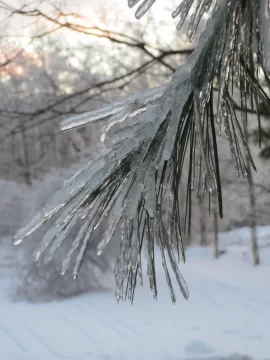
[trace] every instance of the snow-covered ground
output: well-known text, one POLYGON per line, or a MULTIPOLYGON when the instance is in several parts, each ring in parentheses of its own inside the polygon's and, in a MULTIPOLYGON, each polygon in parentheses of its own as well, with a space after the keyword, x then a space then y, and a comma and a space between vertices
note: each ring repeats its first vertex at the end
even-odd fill
POLYGON ((226 246, 228 252, 218 260, 213 259, 213 250, 209 248, 190 248, 187 253, 187 263, 180 268, 189 286, 190 296, 189 301, 182 300, 180 293, 176 305, 171 303, 161 264, 157 263, 159 293, 157 302, 153 299, 146 283, 143 288, 138 288, 133 306, 128 303, 117 304, 112 291, 90 294, 59 302, 41 304, 15 303, 10 300, 9 292, 12 287, 12 280, 6 275, 0 274, 0 360, 66 360, 70 359, 89 360, 151 360, 212 359, 221 356, 233 360, 247 359, 238 356, 247 355, 255 360, 270 359, 270 250, 267 246, 270 238, 270 230, 265 228, 261 231, 265 240, 261 255, 263 264, 255 269, 252 265, 250 253, 245 247, 245 241, 233 246, 234 238, 244 238, 246 229, 222 235, 222 239, 226 238, 231 240, 231 245, 226 246))

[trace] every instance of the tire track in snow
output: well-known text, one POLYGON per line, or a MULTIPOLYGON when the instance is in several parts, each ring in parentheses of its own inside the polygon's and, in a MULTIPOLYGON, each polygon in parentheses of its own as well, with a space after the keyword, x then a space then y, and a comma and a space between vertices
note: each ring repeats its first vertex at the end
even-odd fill
POLYGON ((93 355, 93 352, 87 352, 81 355, 75 356, 70 356, 51 349, 49 345, 43 340, 41 336, 38 335, 36 331, 34 331, 34 329, 27 324, 18 319, 18 320, 31 334, 49 353, 59 359, 68 360, 66 359, 76 360, 76 359, 80 360, 86 357, 86 359, 91 358, 89 357, 93 355))
POLYGON ((270 305, 268 306, 264 304, 266 303, 260 302, 259 302, 255 299, 247 295, 237 288, 218 281, 213 281, 206 282, 204 279, 203 282, 204 282, 206 287, 211 288, 212 288, 214 293, 221 292, 225 293, 228 296, 229 293, 233 293, 233 296, 237 296, 240 300, 241 307, 245 308, 252 312, 261 317, 265 320, 267 317, 270 321, 270 316, 266 314, 262 314, 262 309, 261 307, 262 305, 266 307, 268 312, 270 312, 270 305), (249 303, 248 305, 247 303, 247 299, 249 303))
MULTIPOLYGON (((113 330, 121 336, 119 337, 123 337, 127 340, 133 345, 136 350, 140 344, 139 344, 132 338, 122 331, 118 329, 114 324, 109 323, 111 322, 105 321, 96 315, 94 315, 98 321, 102 323, 105 327, 106 328, 113 330)), ((85 309, 77 305, 76 304, 75 308, 85 315, 87 314, 87 310, 86 312, 85 309)), ((90 304, 89 307, 90 308, 93 310, 94 310, 92 306, 90 304)), ((108 316, 103 313, 102 314, 104 316, 108 316)), ((93 315, 92 312, 91 315, 93 315)))
MULTIPOLYGON (((107 313, 106 314, 101 310, 92 304, 88 304, 89 308, 90 308, 97 314, 96 317, 98 321, 102 321, 104 325, 112 330, 116 331, 121 337, 124 337, 130 341, 137 351, 138 347, 144 346, 145 339, 146 340, 157 348, 158 347, 163 354, 169 359, 170 357, 168 350, 159 343, 145 334, 145 333, 142 334, 130 326, 127 325, 107 313), (134 342, 134 334, 138 338, 134 342), (129 335, 126 334, 128 330, 129 335), (107 321, 109 317, 110 321, 107 321), (106 317, 105 322, 104 317, 106 317), (102 315, 103 319, 101 320, 102 315)), ((87 312, 82 308, 79 309, 85 314, 87 312)), ((78 309, 80 308, 76 306, 78 309)))
MULTIPOLYGON (((239 289, 239 287, 229 284, 219 280, 220 279, 216 277, 211 274, 207 274, 208 284, 210 284, 218 286, 222 288, 226 288, 230 291, 232 291, 239 294, 239 296, 261 305, 265 307, 268 311, 270 308, 270 298, 267 300, 261 300, 261 298, 252 296, 248 293, 248 289, 239 289)), ((201 279, 199 280, 203 282, 205 281, 205 277, 203 277, 196 272, 194 276, 194 274, 192 270, 192 274, 193 278, 195 276, 201 279)), ((252 291, 252 289, 249 290, 252 291)))
POLYGON ((262 301, 261 299, 257 297, 253 297, 248 294, 244 293, 237 288, 237 287, 230 285, 224 283, 219 281, 215 281, 214 284, 218 286, 224 288, 228 288, 226 289, 231 290, 236 293, 240 296, 250 301, 260 305, 260 310, 262 305, 263 306, 267 308, 268 311, 270 308, 270 301, 266 300, 267 301, 262 301))
POLYGON ((69 319, 62 315, 61 314, 61 318, 72 327, 73 327, 79 331, 83 336, 87 338, 88 341, 89 339, 94 346, 95 346, 99 353, 100 354, 95 354, 97 355, 102 359, 107 360, 111 360, 112 358, 108 355, 105 354, 98 342, 94 341, 90 334, 79 326, 69 319))
POLYGON ((203 298, 220 309, 225 310, 224 306, 222 306, 219 302, 215 300, 210 296, 206 294, 205 288, 202 289, 196 286, 192 286, 193 291, 194 290, 203 298))
MULTIPOLYGON (((200 281, 204 284, 204 287, 212 290, 212 294, 216 297, 221 294, 225 294, 225 296, 229 296, 231 293, 231 289, 229 292, 222 286, 216 286, 218 285, 212 282, 212 281, 210 282, 203 280, 200 281)), ((252 312, 254 312, 254 307, 247 305, 246 302, 239 301, 241 302, 236 304, 243 308, 244 308, 252 312)), ((235 298, 235 294, 233 294, 234 299, 235 298)), ((224 309, 227 307, 223 307, 224 309)), ((239 297, 238 295, 237 297, 239 297)))
MULTIPOLYGON (((114 322, 112 323, 117 323, 123 328, 129 331, 134 335, 134 334, 139 338, 145 340, 145 338, 149 342, 160 348, 164 355, 166 355, 168 359, 169 357, 169 355, 167 349, 161 345, 156 341, 155 340, 144 333, 145 334, 142 334, 129 325, 125 324, 117 319, 116 320, 113 316, 106 314, 106 316, 110 317, 110 319, 114 322)), ((95 310, 101 314, 103 314, 103 313, 100 309, 96 307, 91 304, 91 308, 95 309, 95 310)))
MULTIPOLYGON (((226 287, 223 287, 221 284, 219 287, 215 286, 216 282, 212 279, 210 281, 200 280, 200 283, 204 283, 204 288, 207 288, 212 289, 212 295, 213 293, 216 299, 217 299, 217 297, 221 295, 224 302, 224 298, 229 296, 232 295, 230 304, 234 304, 234 306, 238 306, 244 309, 248 309, 250 313, 248 318, 246 315, 243 318, 245 323, 248 324, 248 329, 251 329, 257 333, 256 335, 260 337, 261 338, 265 338, 265 337, 258 328, 253 325, 257 322, 251 320, 251 317, 254 316, 256 317, 257 315, 262 316, 265 321, 265 317, 258 311, 254 311, 254 307, 251 307, 245 304, 246 300, 244 295, 241 300, 235 302, 235 293, 231 294, 230 293, 232 289, 231 288, 230 292, 226 291, 226 287), (217 292, 218 287, 219 289, 217 292)), ((228 316, 232 316, 231 310, 227 307, 223 307, 225 311, 229 312, 228 316)), ((214 300, 217 302, 220 302, 220 300, 214 300)), ((239 295, 237 295, 238 297, 239 299, 239 295)))
POLYGON ((9 328, 2 324, 0 324, 0 330, 1 328, 3 332, 14 342, 17 347, 25 353, 29 353, 29 352, 21 343, 12 333, 9 329, 9 328))

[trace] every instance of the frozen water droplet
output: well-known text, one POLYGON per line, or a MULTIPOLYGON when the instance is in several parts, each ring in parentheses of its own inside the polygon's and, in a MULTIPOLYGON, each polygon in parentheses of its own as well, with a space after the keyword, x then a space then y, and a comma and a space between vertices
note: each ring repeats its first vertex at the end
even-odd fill
POLYGON ((17 237, 19 238, 14 238, 14 242, 13 240, 14 245, 16 245, 16 246, 21 244, 23 240, 23 238, 21 237, 17 237))
POLYGON ((104 250, 103 249, 101 250, 97 250, 97 255, 100 256, 103 254, 104 250))

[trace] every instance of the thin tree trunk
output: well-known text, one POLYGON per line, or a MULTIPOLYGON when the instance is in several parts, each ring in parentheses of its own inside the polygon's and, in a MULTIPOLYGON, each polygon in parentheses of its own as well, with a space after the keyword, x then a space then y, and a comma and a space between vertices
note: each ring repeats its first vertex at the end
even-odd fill
POLYGON ((216 259, 219 257, 219 252, 218 235, 218 214, 217 203, 217 199, 218 198, 214 197, 214 255, 216 259))
POLYGON ((23 121, 25 121, 25 119, 23 118, 19 120, 20 122, 20 126, 22 142, 22 152, 23 156, 22 163, 23 163, 22 168, 22 172, 24 177, 27 184, 28 185, 32 186, 31 169, 29 159, 28 147, 26 133, 23 121))
POLYGON ((207 245, 206 232, 205 213, 205 210, 203 204, 203 199, 201 198, 199 199, 199 203, 200 221, 200 244, 201 246, 205 246, 207 245))
MULTIPOLYGON (((252 172, 251 164, 248 155, 246 157, 247 169, 248 191, 249 195, 250 209, 250 229, 251 233, 252 251, 254 265, 260 265, 259 249, 258 245, 256 229, 257 225, 256 212, 256 202, 255 191, 252 172)), ((247 125, 247 123, 244 119, 244 131, 247 144, 248 146, 249 139, 247 125)))
POLYGON ((255 196, 253 178, 250 164, 248 161, 248 173, 247 177, 248 181, 249 196, 250 204, 250 217, 251 223, 250 227, 251 233, 252 249, 254 265, 256 265, 260 264, 259 251, 257 237, 256 226, 257 228, 256 211, 256 200, 255 196))

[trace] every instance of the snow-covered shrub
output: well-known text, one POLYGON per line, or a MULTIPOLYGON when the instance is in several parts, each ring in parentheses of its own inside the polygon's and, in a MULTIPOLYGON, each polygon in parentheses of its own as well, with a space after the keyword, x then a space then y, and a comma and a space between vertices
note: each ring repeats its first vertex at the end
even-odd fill
MULTIPOLYGON (((29 238, 22 247, 17 247, 15 252, 16 260, 16 270, 18 281, 14 299, 21 300, 25 299, 29 301, 45 301, 69 297, 88 292, 106 288, 107 274, 112 274, 112 271, 118 250, 116 243, 110 244, 102 255, 98 256, 95 251, 99 238, 103 232, 103 228, 97 229, 96 236, 89 245, 78 278, 74 280, 72 272, 72 265, 64 275, 61 274, 62 263, 77 233, 80 226, 79 224, 75 226, 56 253, 48 263, 41 257, 38 262, 33 261, 32 255, 34 250, 48 229, 52 224, 48 224, 29 238)), ((32 195, 25 204, 25 217, 26 221, 38 210, 43 206, 47 198, 60 188, 64 179, 71 175, 66 170, 59 174, 59 170, 57 170, 57 175, 49 175, 44 182, 37 187, 38 190, 34 190, 32 195)))
POLYGON ((1 197, 0 206, 0 242, 10 236, 14 236, 15 233, 19 227, 23 225, 24 217, 25 217, 24 213, 25 205, 29 199, 29 195, 31 194, 30 187, 22 183, 18 183, 14 181, 8 181, 0 178, 0 199, 1 197))

